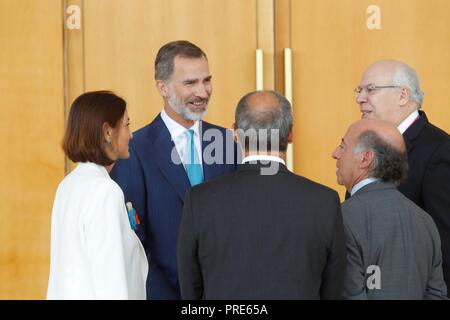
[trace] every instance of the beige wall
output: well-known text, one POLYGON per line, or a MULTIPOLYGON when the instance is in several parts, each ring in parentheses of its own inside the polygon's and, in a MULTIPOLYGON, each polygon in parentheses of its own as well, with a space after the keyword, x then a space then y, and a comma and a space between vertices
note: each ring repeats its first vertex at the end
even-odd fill
POLYGON ((59 146, 64 125, 63 102, 62 41, 62 8, 58 1, 50 0, 42 1, 28 0, 1 0, 0 5, 0 102, 1 109, 0 126, 0 144, 2 148, 0 165, 0 299, 22 299, 43 298, 47 288, 49 252, 51 207, 56 186, 64 175, 64 158, 59 146))
POLYGON ((0 141, 3 151, 0 160, 0 242, 0 299, 41 299, 45 297, 48 275, 50 224, 51 210, 55 189, 65 172, 65 160, 60 148, 65 116, 70 104, 76 96, 87 90, 112 89, 127 99, 133 129, 138 129, 150 121, 162 109, 162 101, 154 87, 153 60, 160 45, 175 39, 188 39, 198 44, 208 54, 214 90, 206 120, 228 127, 232 124, 235 105, 242 94, 255 89, 255 48, 264 48, 265 88, 284 90, 282 49, 291 46, 293 54, 293 82, 295 171, 344 192, 335 182, 335 164, 330 155, 348 125, 360 117, 353 92, 365 67, 374 60, 386 57, 401 59, 416 67, 426 93, 424 107, 431 121, 450 132, 450 99, 447 94, 450 90, 450 0, 376 0, 381 9, 382 29, 370 31, 366 26, 366 8, 375 1, 357 0, 108 0, 0 0, 0 9, 0 141), (82 10, 82 29, 64 30, 64 5, 77 4, 82 10))

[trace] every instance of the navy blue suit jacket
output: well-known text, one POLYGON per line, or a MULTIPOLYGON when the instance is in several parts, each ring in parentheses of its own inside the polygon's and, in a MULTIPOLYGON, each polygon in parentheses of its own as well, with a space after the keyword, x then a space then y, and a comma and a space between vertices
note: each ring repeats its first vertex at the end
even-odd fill
MULTIPOLYGON (((129 159, 118 161, 111 172, 111 176, 121 187, 124 193, 126 202, 131 202, 137 213, 141 223, 136 231, 144 246, 149 262, 149 274, 147 280, 147 299, 180 299, 180 293, 177 273, 176 246, 183 204, 185 195, 190 186, 186 172, 179 158, 169 132, 159 114, 152 122, 134 133, 134 137, 130 142, 130 155, 129 159), (173 156, 176 161, 172 161, 173 156)), ((236 170, 237 154, 237 148, 232 138, 232 132, 220 127, 202 121, 200 129, 202 136, 202 147, 204 182, 208 181, 236 170), (212 155, 213 159, 206 157, 204 155, 212 155), (217 160, 213 164, 211 160, 217 160)))

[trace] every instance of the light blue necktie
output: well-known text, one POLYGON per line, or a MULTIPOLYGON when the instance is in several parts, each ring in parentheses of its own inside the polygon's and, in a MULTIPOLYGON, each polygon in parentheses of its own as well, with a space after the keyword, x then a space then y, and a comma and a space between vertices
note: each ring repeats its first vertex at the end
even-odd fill
POLYGON ((194 139, 194 131, 190 129, 186 131, 187 139, 187 151, 186 155, 187 155, 186 159, 187 161, 186 166, 186 170, 191 186, 194 186, 203 182, 203 173, 201 163, 198 156, 195 146, 194 139))

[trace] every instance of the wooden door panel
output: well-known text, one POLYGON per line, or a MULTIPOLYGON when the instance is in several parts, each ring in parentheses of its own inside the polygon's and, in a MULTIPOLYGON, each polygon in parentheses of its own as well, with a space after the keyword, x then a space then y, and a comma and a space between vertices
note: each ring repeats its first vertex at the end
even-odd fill
POLYGON ((60 145, 64 126, 62 31, 62 11, 61 2, 52 0, 35 1, 31 0, 1 0, 0 7, 0 93, 1 116, 0 121, 0 144, 3 150, 0 159, 0 247, 0 299, 45 299, 49 270, 50 222, 53 199, 57 185, 64 176, 64 156, 60 145))

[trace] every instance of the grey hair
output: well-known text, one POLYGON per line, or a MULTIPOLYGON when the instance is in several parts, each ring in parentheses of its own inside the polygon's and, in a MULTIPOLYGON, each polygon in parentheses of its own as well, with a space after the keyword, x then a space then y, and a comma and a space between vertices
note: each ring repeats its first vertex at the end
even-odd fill
POLYGON ((424 94, 420 87, 420 83, 417 75, 414 69, 402 63, 396 70, 393 76, 393 85, 396 86, 406 87, 409 88, 411 100, 415 102, 420 110, 423 102, 424 94))
POLYGON ((273 94, 278 100, 277 108, 268 108, 265 110, 249 108, 248 104, 248 100, 252 95, 262 91, 253 91, 243 96, 238 103, 235 114, 235 124, 241 142, 247 151, 255 151, 263 149, 268 151, 275 150, 277 144, 278 146, 277 151, 285 152, 287 150, 289 133, 292 125, 292 108, 290 103, 286 97, 275 91, 263 91, 264 92, 273 94), (249 143, 247 138, 254 138, 257 143, 249 143))
POLYGON ((203 57, 207 60, 206 54, 196 45, 188 41, 182 40, 173 41, 166 44, 160 48, 155 59, 154 65, 155 69, 155 80, 160 80, 167 81, 172 74, 174 66, 174 60, 176 56, 179 56, 189 58, 201 58, 203 57))
POLYGON ((356 154, 366 150, 371 150, 374 154, 374 158, 369 171, 369 176, 380 179, 385 182, 391 182, 398 185, 401 182, 406 178, 408 168, 406 151, 399 151, 386 141, 379 136, 375 131, 370 130, 366 130, 359 135, 353 153, 356 154))

